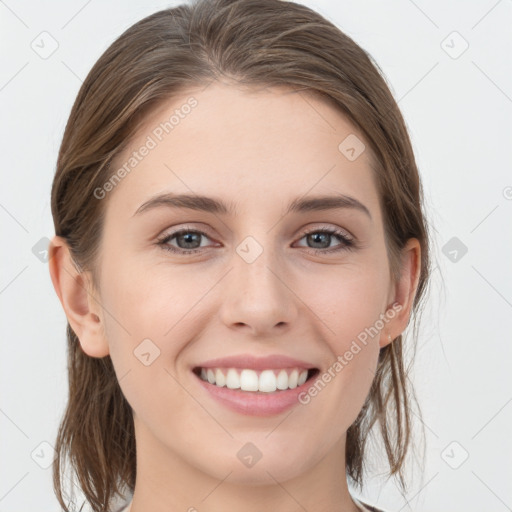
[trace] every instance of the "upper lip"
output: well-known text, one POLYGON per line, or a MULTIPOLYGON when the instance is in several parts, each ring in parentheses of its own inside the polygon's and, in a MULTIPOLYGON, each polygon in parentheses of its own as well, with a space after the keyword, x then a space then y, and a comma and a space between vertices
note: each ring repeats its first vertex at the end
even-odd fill
POLYGON ((296 368, 312 369, 316 368, 313 364, 283 355, 270 355, 262 357, 258 357, 248 354, 243 354, 227 357, 214 359, 198 364, 195 368, 232 368, 247 369, 262 370, 269 369, 292 368, 296 368))

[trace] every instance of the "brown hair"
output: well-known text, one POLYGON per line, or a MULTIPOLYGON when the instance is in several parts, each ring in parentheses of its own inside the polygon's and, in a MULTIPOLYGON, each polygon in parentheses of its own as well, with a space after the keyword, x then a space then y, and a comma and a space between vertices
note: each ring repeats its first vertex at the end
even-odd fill
MULTIPOLYGON (((428 228, 422 211, 423 193, 408 133, 400 111, 378 67, 364 50, 321 15, 302 5, 278 0, 198 0, 193 3, 156 12, 130 27, 108 48, 91 69, 79 92, 69 117, 58 156, 57 167, 51 194, 51 205, 56 235, 65 238, 78 269, 90 271, 95 284, 100 270, 95 266, 107 200, 95 200, 94 190, 103 185, 112 174, 111 162, 124 149, 144 118, 155 108, 184 90, 227 78, 240 86, 284 86, 321 97, 343 113, 362 133, 373 157, 372 165, 380 198, 392 277, 396 279, 400 272, 400 252, 409 238, 417 238, 421 245, 421 270, 413 308, 415 325, 430 273, 428 228)), ((66 459, 70 462, 82 491, 95 512, 106 512, 114 498, 126 489, 133 492, 136 474, 135 440, 132 411, 120 388, 110 357, 92 358, 82 351, 77 336, 67 323, 69 399, 56 439, 56 457, 53 468, 54 487, 59 502, 67 512, 63 489, 66 459)), ((399 475, 401 489, 407 488, 403 476, 404 461, 411 441, 412 426, 410 406, 414 393, 408 379, 409 368, 405 364, 403 339, 401 334, 380 351, 377 370, 369 395, 357 419, 347 432, 346 471, 355 484, 362 488, 366 440, 374 424, 379 424, 390 468, 389 475, 399 475)))

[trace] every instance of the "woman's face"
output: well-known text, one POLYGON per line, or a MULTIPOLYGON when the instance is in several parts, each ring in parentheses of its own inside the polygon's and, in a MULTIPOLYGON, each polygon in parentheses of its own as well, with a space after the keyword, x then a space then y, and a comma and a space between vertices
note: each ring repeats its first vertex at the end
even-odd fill
POLYGON ((369 164, 369 148, 364 149, 362 136, 336 110, 312 96, 275 89, 247 93, 228 85, 215 83, 204 89, 182 94, 147 118, 137 137, 115 163, 115 170, 126 164, 119 183, 96 192, 107 204, 99 261, 98 313, 105 336, 95 344, 80 340, 85 352, 98 353, 98 345, 110 354, 123 392, 134 411, 139 470, 150 464, 161 472, 165 469, 205 473, 213 478, 242 483, 276 483, 312 470, 320 463, 344 468, 345 433, 361 410, 374 376, 380 346, 399 333, 388 310, 395 299, 395 289, 391 281, 378 194, 369 164), (235 386, 239 374, 245 386, 294 386, 292 368, 318 370, 299 390, 243 391, 204 382, 198 374, 201 367, 221 368, 223 376, 232 367, 230 386, 235 386), (240 356, 240 361, 214 362, 218 359, 240 356), (326 195, 335 201, 307 202, 326 195), (327 234, 325 230, 337 230, 344 238, 327 234), (175 198, 182 194, 194 198, 180 201, 175 198), (252 358, 271 358, 255 362, 252 358))

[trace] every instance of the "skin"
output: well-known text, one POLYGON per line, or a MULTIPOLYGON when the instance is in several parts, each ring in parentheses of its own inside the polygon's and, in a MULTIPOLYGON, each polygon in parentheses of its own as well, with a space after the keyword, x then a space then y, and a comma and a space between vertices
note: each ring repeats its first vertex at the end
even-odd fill
MULTIPOLYGON (((397 283, 391 280, 378 195, 370 165, 369 146, 355 161, 349 161, 337 147, 350 134, 362 135, 333 107, 312 96, 279 89, 248 91, 227 83, 213 83, 205 89, 190 90, 150 115, 125 153, 115 161, 120 167, 155 128, 192 95, 199 103, 107 196, 105 226, 98 262, 101 277, 93 288, 88 271, 78 275, 64 241, 57 236, 52 240, 51 279, 70 323, 80 340, 83 351, 91 357, 111 356, 123 392, 134 411, 137 452, 137 480, 131 512, 184 510, 215 512, 277 510, 284 512, 356 511, 344 475, 346 432, 362 408, 376 369, 379 350, 406 328, 419 276, 420 246, 416 239, 410 240, 403 252, 402 276, 397 283), (322 373, 346 350, 361 331, 370 326, 396 302, 403 307, 310 403, 271 417, 243 416, 216 403, 200 386, 190 369, 202 361, 237 354, 282 354, 312 362, 322 373), (237 203, 238 216, 162 207, 134 216, 134 212, 155 193, 170 192, 212 196, 237 203), (282 215, 286 204, 293 199, 316 194, 347 194, 367 206, 372 218, 354 208, 282 215), (199 239, 203 253, 182 256, 166 251, 156 239, 184 227, 207 233, 199 239), (320 246, 303 234, 306 228, 340 228, 359 242, 358 249, 314 254, 314 248, 342 246, 343 242, 333 236, 320 246), (160 349, 160 355, 147 367, 132 352, 147 337, 160 349), (264 249, 259 258, 248 264, 235 249, 249 235, 264 249), (236 454, 248 441, 257 446, 263 457, 250 469, 240 462, 236 454)), ((167 243, 186 252, 188 246, 175 238, 167 243)))

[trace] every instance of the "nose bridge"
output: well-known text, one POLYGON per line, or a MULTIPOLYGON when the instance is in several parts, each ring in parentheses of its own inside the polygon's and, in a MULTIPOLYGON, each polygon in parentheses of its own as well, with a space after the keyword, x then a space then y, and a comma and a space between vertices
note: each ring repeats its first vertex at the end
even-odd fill
POLYGON ((235 250, 236 256, 234 259, 234 279, 239 280, 245 290, 251 293, 261 292, 265 295, 279 293, 283 285, 276 275, 283 271, 278 250, 273 247, 273 237, 271 233, 266 234, 250 235, 240 242, 235 250))
POLYGON ((229 324, 245 324, 260 332, 279 324, 291 322, 294 310, 293 295, 286 285, 285 269, 279 251, 272 246, 274 237, 270 233, 260 235, 248 236, 237 245, 232 260, 232 270, 229 277, 229 292, 224 303, 224 321, 229 324))

